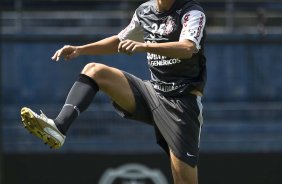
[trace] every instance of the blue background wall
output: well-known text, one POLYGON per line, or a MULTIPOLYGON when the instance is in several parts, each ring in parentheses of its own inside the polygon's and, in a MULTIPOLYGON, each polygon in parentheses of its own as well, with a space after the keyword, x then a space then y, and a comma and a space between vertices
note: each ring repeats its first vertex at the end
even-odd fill
MULTIPOLYGON (((202 136, 202 152, 214 152, 221 151, 228 152, 232 151, 243 152, 271 152, 282 151, 282 124, 281 105, 282 96, 280 92, 282 87, 281 63, 282 59, 281 45, 282 37, 275 35, 265 37, 245 35, 228 35, 222 36, 210 35, 206 45, 206 53, 208 60, 208 82, 203 100, 204 106, 205 123, 202 136)), ((86 38, 79 42, 75 39, 71 40, 44 39, 29 39, 23 36, 16 41, 10 38, 5 38, 2 47, 2 76, 4 111, 4 138, 4 150, 8 152, 30 152, 37 151, 42 152, 49 151, 34 138, 26 134, 20 123, 19 111, 22 106, 28 106, 37 111, 41 108, 48 116, 55 117, 64 101, 69 89, 85 64, 91 61, 100 62, 130 72, 143 79, 149 79, 145 53, 132 56, 126 56, 121 54, 109 56, 81 57, 69 62, 53 62, 50 58, 56 50, 65 44, 71 44, 76 45, 86 43, 100 38, 86 38), (32 144, 32 148, 26 146, 32 144)), ((61 151, 82 151, 93 152, 97 151, 138 152, 158 152, 159 148, 154 143, 153 131, 149 126, 124 120, 114 113, 107 97, 102 94, 98 94, 89 111, 85 113, 73 127, 65 146, 61 151)))

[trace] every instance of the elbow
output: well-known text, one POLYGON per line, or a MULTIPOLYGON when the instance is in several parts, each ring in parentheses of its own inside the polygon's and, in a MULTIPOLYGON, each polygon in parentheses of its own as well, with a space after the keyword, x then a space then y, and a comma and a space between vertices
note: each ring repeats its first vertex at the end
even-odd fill
POLYGON ((195 43, 194 43, 190 41, 184 41, 186 42, 182 42, 184 50, 183 51, 182 59, 189 59, 193 57, 194 53, 197 53, 198 50, 197 49, 195 43))
POLYGON ((192 51, 191 50, 187 51, 187 53, 185 59, 191 59, 193 56, 194 52, 190 52, 192 51))
POLYGON ((193 49, 189 48, 186 48, 181 58, 182 59, 188 59, 192 58, 194 53, 195 53, 193 49))

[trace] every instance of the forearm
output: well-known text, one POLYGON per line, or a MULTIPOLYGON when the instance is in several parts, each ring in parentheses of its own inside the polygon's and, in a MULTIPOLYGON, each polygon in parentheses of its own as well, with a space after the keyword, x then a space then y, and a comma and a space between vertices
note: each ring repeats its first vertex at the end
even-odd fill
POLYGON ((85 45, 79 46, 78 47, 80 55, 98 55, 109 54, 113 54, 118 52, 118 46, 120 41, 118 37, 115 35, 116 36, 109 37, 99 41, 85 45))
POLYGON ((193 54, 194 52, 195 54, 195 47, 193 43, 194 42, 187 41, 183 41, 185 42, 176 42, 158 43, 147 43, 145 49, 146 52, 152 53, 160 55, 165 56, 172 58, 178 58, 182 59, 187 58, 191 58, 193 54))

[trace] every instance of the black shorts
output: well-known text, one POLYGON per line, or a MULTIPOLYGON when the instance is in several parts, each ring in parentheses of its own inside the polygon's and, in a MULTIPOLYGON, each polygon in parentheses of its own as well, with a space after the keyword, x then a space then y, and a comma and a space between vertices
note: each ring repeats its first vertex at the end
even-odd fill
POLYGON ((114 102, 114 107, 121 116, 125 118, 145 122, 154 126, 157 143, 169 154, 170 149, 176 157, 193 167, 197 166, 198 160, 200 135, 202 123, 202 109, 201 98, 191 94, 188 94, 184 96, 176 97, 165 97, 155 91, 152 85, 149 81, 144 81, 128 73, 123 72, 127 79, 134 94, 136 103, 136 109, 134 113, 128 113, 116 104, 114 102))

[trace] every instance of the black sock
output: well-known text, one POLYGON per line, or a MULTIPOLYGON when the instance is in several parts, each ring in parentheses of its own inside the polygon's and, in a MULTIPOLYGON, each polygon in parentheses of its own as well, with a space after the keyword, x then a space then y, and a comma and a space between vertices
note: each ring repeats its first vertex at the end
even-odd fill
POLYGON ((71 89, 67 97, 65 104, 57 117, 54 121, 58 129, 65 135, 70 126, 79 115, 84 111, 85 111, 92 101, 99 88, 96 82, 91 78, 86 75, 82 74, 80 74, 78 79, 74 84, 71 89))

